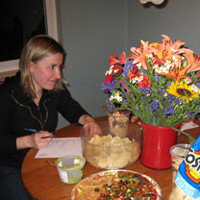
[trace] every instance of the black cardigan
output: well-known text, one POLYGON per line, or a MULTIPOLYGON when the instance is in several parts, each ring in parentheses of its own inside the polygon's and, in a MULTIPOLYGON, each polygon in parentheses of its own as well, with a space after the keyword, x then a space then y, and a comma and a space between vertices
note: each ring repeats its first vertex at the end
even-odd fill
POLYGON ((18 74, 14 77, 6 79, 3 85, 0 86, 0 164, 2 164, 15 167, 20 169, 23 159, 28 151, 30 149, 16 150, 16 138, 22 136, 33 134, 25 130, 27 128, 32 128, 38 130, 45 130, 50 132, 54 132, 56 128, 58 120, 58 112, 60 112, 65 119, 72 123, 78 123, 80 116, 84 114, 88 114, 80 105, 79 103, 72 98, 67 88, 66 89, 55 92, 44 90, 38 107, 32 100, 31 100, 25 95, 20 84, 20 75, 18 74))

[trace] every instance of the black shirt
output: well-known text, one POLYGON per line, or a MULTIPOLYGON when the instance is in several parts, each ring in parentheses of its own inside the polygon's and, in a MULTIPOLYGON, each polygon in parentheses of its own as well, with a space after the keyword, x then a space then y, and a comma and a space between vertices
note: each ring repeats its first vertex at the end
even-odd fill
POLYGON ((20 76, 19 74, 14 77, 6 79, 3 85, 0 86, 0 164, 2 164, 20 168, 23 160, 29 148, 21 150, 17 150, 16 145, 16 138, 22 136, 28 135, 33 133, 24 130, 27 128, 32 128, 38 130, 38 131, 43 130, 51 132, 54 132, 56 128, 58 120, 58 112, 60 112, 65 119, 72 123, 78 123, 79 118, 84 114, 88 114, 80 105, 78 102, 73 99, 66 87, 62 90, 56 91, 51 91, 43 90, 43 94, 40 101, 39 106, 38 106, 30 99, 25 95, 20 84, 20 76))

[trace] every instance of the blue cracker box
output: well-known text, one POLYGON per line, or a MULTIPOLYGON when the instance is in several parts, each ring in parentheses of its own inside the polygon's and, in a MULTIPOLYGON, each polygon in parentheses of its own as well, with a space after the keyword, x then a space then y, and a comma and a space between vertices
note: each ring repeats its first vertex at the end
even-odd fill
POLYGON ((188 154, 187 155, 184 160, 179 167, 175 180, 175 183, 179 189, 185 193, 188 196, 194 199, 200 198, 200 135, 195 142, 191 147, 188 154))

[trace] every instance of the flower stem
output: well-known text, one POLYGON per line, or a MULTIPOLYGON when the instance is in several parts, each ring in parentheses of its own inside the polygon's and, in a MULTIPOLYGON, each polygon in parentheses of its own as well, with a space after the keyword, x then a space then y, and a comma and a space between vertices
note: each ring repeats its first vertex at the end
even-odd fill
POLYGON ((187 137, 188 137, 189 141, 191 145, 195 142, 196 139, 187 133, 179 129, 173 128, 175 127, 169 127, 178 132, 179 132, 187 137))

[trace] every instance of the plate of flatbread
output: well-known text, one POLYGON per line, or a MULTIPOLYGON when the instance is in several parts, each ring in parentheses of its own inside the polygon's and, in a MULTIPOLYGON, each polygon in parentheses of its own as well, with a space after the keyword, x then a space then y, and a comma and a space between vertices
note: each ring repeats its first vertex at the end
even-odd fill
POLYGON ((98 173, 93 174, 85 178, 77 184, 74 187, 71 194, 71 200, 112 200, 116 199, 118 200, 123 199, 130 200, 134 199, 135 200, 139 200, 141 195, 149 194, 151 200, 159 200, 162 195, 160 187, 153 179, 148 176, 134 171, 128 170, 108 170, 106 171, 102 171, 98 173))

